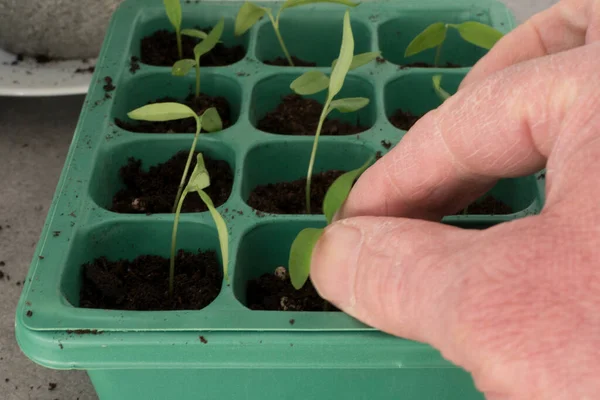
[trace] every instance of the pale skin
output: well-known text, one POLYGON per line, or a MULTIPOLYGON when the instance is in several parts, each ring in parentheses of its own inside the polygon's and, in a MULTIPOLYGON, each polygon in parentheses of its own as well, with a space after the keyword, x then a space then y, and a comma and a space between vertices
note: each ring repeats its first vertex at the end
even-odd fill
POLYGON ((446 358, 472 373, 477 386, 489 400, 600 399, 600 0, 563 0, 506 35, 468 74, 456 95, 421 119, 394 149, 361 176, 333 224, 326 229, 313 254, 311 276, 320 294, 356 318, 393 335, 429 343, 440 350, 446 358), (540 215, 528 217, 481 231, 464 230, 439 223, 441 217, 462 209, 493 186, 498 178, 523 176, 534 173, 546 166, 546 204, 540 215))

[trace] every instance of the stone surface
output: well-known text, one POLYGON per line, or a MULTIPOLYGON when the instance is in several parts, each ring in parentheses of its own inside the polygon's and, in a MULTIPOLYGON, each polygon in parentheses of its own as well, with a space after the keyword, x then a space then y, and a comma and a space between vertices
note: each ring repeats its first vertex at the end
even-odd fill
POLYGON ((0 0, 0 47, 14 54, 39 55, 68 59, 73 58, 91 58, 97 55, 101 46, 109 19, 112 13, 121 0, 46 0, 42 1, 28 0, 0 0))

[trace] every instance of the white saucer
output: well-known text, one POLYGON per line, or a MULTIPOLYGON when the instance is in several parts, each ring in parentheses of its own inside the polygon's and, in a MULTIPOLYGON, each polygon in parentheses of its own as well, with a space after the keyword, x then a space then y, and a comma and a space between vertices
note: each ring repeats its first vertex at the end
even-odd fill
POLYGON ((21 61, 17 61, 17 56, 0 49, 0 96, 12 96, 35 97, 86 94, 92 77, 92 72, 86 71, 96 63, 96 59, 84 60, 51 61, 44 63, 38 63, 35 59, 26 57, 21 61), (86 72, 76 72, 78 69, 86 72))

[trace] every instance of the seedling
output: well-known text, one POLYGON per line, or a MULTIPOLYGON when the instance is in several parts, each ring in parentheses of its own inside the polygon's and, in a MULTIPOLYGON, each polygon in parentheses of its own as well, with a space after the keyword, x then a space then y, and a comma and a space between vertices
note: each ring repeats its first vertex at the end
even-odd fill
MULTIPOLYGON (((291 246, 288 265, 292 285, 298 290, 302 288, 309 276, 312 253, 315 245, 323 233, 324 228, 304 228, 297 236, 291 246)), ((372 156, 366 163, 359 168, 345 173, 336 179, 329 188, 324 198, 323 207, 324 212, 328 225, 332 222, 335 215, 346 199, 355 181, 371 164, 374 158, 372 156)))
MULTIPOLYGON (((310 193, 312 174, 318 145, 318 141, 323 124, 328 114, 335 110, 345 113, 357 111, 369 104, 369 99, 360 97, 350 98, 346 98, 335 100, 333 99, 341 90, 346 76, 351 67, 354 60, 353 54, 354 48, 354 41, 350 23, 349 13, 347 10, 344 16, 343 35, 341 47, 338 59, 334 63, 333 69, 330 78, 320 71, 310 71, 304 74, 292 82, 290 88, 300 95, 305 95, 317 93, 328 87, 327 98, 317 126, 307 173, 306 190, 306 209, 308 214, 310 214, 310 193)), ((364 61, 364 57, 360 57, 360 62, 364 61)), ((356 65, 363 65, 356 61, 356 65)))
POLYGON ((199 30, 193 29, 181 29, 182 19, 182 11, 181 7, 180 0, 163 0, 164 5, 166 13, 168 18, 175 30, 176 34, 177 45, 179 58, 183 58, 182 40, 181 35, 185 35, 201 39, 206 39, 207 35, 206 33, 199 30))
POLYGON ((207 207, 215 223, 218 233, 222 259, 224 277, 228 282, 228 231, 224 220, 215 207, 209 196, 203 189, 207 188, 210 184, 210 178, 204 162, 203 156, 200 152, 197 156, 197 162, 187 185, 183 191, 176 208, 172 234, 170 260, 169 283, 169 295, 172 296, 173 292, 173 287, 175 264, 176 243, 178 226, 182 206, 186 196, 190 193, 197 192, 200 197, 207 207))
POLYGON ((185 105, 171 102, 146 105, 128 113, 128 117, 135 120, 156 121, 168 121, 188 118, 193 117, 196 122, 196 131, 180 183, 178 189, 173 208, 173 212, 175 212, 180 200, 180 199, 188 173, 189 168, 200 132, 204 127, 204 130, 211 133, 222 130, 222 122, 215 108, 209 108, 199 117, 192 109, 185 105))
POLYGON ((236 18, 234 32, 236 36, 242 35, 247 31, 260 19, 267 14, 271 22, 282 50, 290 66, 295 66, 289 52, 283 40, 279 27, 281 14, 283 10, 294 7, 316 3, 336 3, 354 7, 360 3, 355 3, 349 0, 286 0, 279 9, 276 16, 274 17, 271 8, 263 7, 257 5, 251 2, 246 2, 241 6, 236 18))
POLYGON ((499 31, 487 25, 474 21, 468 21, 460 24, 452 24, 440 22, 435 23, 427 27, 410 42, 405 51, 405 57, 409 57, 431 48, 436 48, 436 52, 434 62, 435 67, 439 66, 442 48, 446 37, 448 28, 453 28, 457 30, 460 35, 464 40, 477 46, 488 50, 492 48, 498 40, 502 38, 503 34, 499 31))
POLYGON ((206 37, 206 38, 199 43, 194 48, 194 55, 195 59, 185 59, 177 61, 172 68, 172 75, 177 76, 185 76, 195 66, 196 78, 196 87, 195 95, 197 99, 200 94, 200 57, 213 49, 219 41, 224 29, 224 18, 220 20, 206 37))
POLYGON ((442 102, 446 101, 451 95, 445 90, 441 87, 441 83, 442 77, 441 75, 434 75, 432 78, 433 86, 434 90, 442 102))

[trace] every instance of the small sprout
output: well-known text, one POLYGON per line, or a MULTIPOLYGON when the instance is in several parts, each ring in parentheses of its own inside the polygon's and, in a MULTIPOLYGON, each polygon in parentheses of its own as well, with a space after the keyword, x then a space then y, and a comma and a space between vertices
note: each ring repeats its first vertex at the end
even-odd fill
MULTIPOLYGON (((290 278, 293 286, 297 290, 301 289, 309 277, 311 260, 314 247, 323 233, 324 229, 312 228, 306 228, 299 233, 292 244, 288 261, 290 278)), ((355 170, 349 171, 337 178, 329 188, 325 196, 323 204, 323 208, 326 219, 329 225, 333 220, 334 216, 348 196, 354 183, 363 172, 370 166, 374 159, 372 156, 365 164, 355 170)))
MULTIPOLYGON (((310 95, 315 94, 327 89, 330 82, 329 77, 319 70, 312 70, 305 73, 293 81, 290 87, 294 92, 300 95, 310 95)), ((363 53, 353 56, 349 71, 353 70, 369 63, 381 55, 381 52, 370 52, 366 53, 363 53)), ((337 63, 337 59, 332 62, 332 69, 334 69, 337 63)))
POLYGON ((176 33, 178 52, 179 58, 183 57, 182 45, 181 36, 182 12, 180 0, 163 0, 164 5, 167 16, 169 20, 174 28, 176 33))
POLYGON ((271 22, 282 50, 290 66, 295 66, 281 35, 279 28, 281 14, 284 9, 305 5, 317 3, 333 3, 342 4, 351 7, 356 7, 359 3, 355 3, 349 0, 286 0, 279 9, 276 16, 273 15, 271 8, 263 7, 257 5, 251 2, 245 2, 240 8, 236 17, 234 34, 238 36, 242 35, 246 32, 259 20, 266 14, 267 14, 271 22))
POLYGON ((173 292, 173 288, 175 264, 175 259, 177 232, 181 209, 186 196, 190 193, 197 192, 202 200, 208 208, 217 228, 221 251, 224 275, 225 278, 228 282, 228 231, 225 223, 222 217, 215 208, 213 203, 207 193, 203 190, 210 185, 210 178, 204 162, 203 156, 200 152, 197 156, 197 162, 186 187, 183 192, 177 205, 172 234, 170 261, 169 282, 169 295, 172 296, 173 292))
POLYGON ((434 63, 435 67, 439 66, 442 46, 446 38, 448 28, 452 28, 456 29, 464 40, 475 45, 489 50, 494 46, 496 42, 502 38, 503 33, 487 25, 474 21, 468 21, 460 24, 453 24, 438 22, 427 27, 410 42, 405 51, 405 57, 409 57, 431 48, 437 48, 434 63))
POLYGON ((441 75, 436 75, 432 77, 432 78, 434 90, 442 102, 443 102, 448 99, 451 95, 441 87, 441 83, 442 77, 441 75))
POLYGON ((314 140, 307 173, 306 190, 306 209, 308 214, 311 214, 310 205, 311 181, 312 175, 320 133, 326 117, 332 111, 337 110, 343 113, 352 112, 356 111, 368 105, 370 99, 362 98, 349 98, 334 100, 334 97, 341 91, 345 78, 353 63, 354 40, 351 28, 349 13, 347 10, 344 16, 343 35, 341 47, 338 59, 333 68, 330 79, 321 72, 317 71, 310 71, 304 74, 292 82, 290 88, 300 94, 314 94, 328 88, 328 95, 319 120, 314 140))
POLYGON ((205 120, 204 130, 211 133, 222 130, 222 122, 215 108, 208 108, 200 118, 195 111, 185 105, 171 102, 165 103, 157 103, 144 106, 132 111, 128 113, 128 117, 135 120, 156 121, 168 121, 188 118, 193 117, 196 122, 196 131, 180 183, 173 208, 173 213, 176 210, 185 182, 199 135, 201 131, 205 120))
MULTIPOLYGON (((185 59, 179 60, 172 66, 172 76, 184 76, 188 74, 191 69, 195 67, 196 75, 196 84, 195 95, 198 99, 200 92, 200 57, 213 49, 219 41, 224 29, 224 20, 222 17, 221 19, 204 39, 194 47, 194 59, 185 59)), ((193 30, 185 30, 189 32, 193 31, 197 33, 202 33, 204 32, 193 30)))

